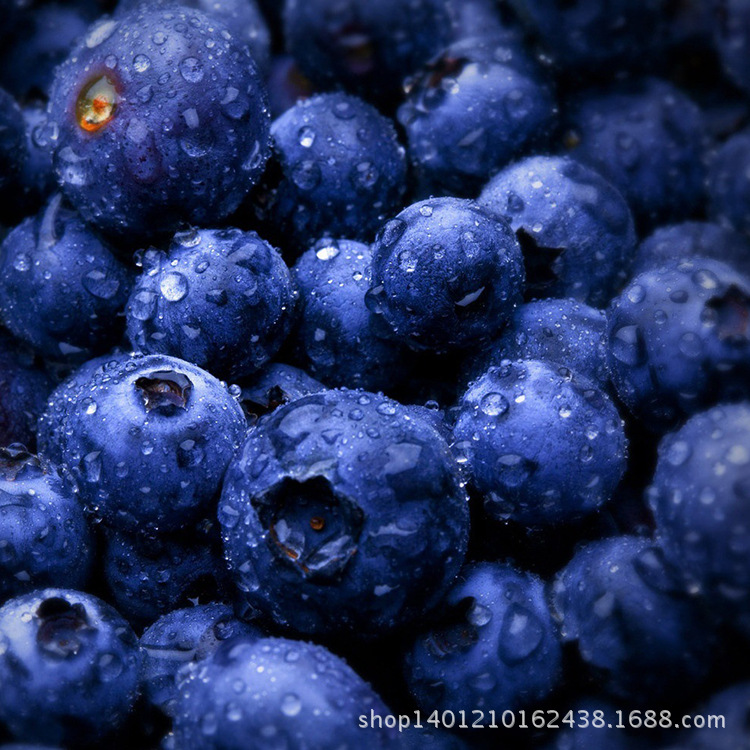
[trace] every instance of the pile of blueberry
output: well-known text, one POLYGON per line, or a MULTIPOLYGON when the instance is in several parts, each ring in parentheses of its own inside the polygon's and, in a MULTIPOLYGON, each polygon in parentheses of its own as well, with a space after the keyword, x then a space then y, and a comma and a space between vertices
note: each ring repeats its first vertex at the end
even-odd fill
POLYGON ((745 750, 750 748, 750 4, 745 0, 0 0, 0 750, 331 750, 508 748, 512 750, 745 750), (680 725, 681 717, 721 716, 723 728, 680 725))

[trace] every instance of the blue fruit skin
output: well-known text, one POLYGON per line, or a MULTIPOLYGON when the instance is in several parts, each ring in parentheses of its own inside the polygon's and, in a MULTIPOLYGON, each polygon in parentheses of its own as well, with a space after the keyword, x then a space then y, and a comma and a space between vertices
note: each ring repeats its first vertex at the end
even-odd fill
POLYGON ((708 222, 695 222, 691 221, 659 228, 639 244, 631 270, 631 275, 634 276, 651 268, 656 268, 672 260, 688 260, 695 257, 706 257, 726 263, 745 275, 750 277, 750 239, 731 228, 708 222))
MULTIPOLYGON (((16 190, 16 182, 20 174, 22 164, 25 158, 25 141, 24 137, 25 129, 23 115, 18 105, 9 93, 0 88, 0 199, 4 206, 16 190)), ((5 211, 4 207, 0 212, 2 218, 5 211)))
POLYGON ((681 90, 661 79, 647 78, 585 93, 571 108, 568 114, 569 131, 566 142, 575 158, 599 172, 622 192, 640 225, 647 228, 669 221, 679 221, 690 218, 704 196, 704 169, 702 159, 704 147, 704 130, 700 110, 681 90))
POLYGON ((723 226, 733 228, 746 235, 750 233, 750 221, 748 217, 750 202, 750 182, 746 174, 750 168, 750 130, 744 130, 728 139, 717 151, 710 165, 708 177, 709 211, 712 218, 723 226))
POLYGON ((454 449, 468 469, 472 485, 484 498, 484 509, 489 516, 501 520, 509 519, 532 526, 570 521, 596 510, 611 498, 625 471, 627 447, 622 421, 611 399, 592 382, 540 360, 520 360, 493 367, 471 384, 461 400, 454 430, 454 449))
POLYGON ((527 278, 527 297, 571 297, 598 307, 605 306, 627 278, 627 270, 635 248, 636 240, 632 214, 620 191, 596 172, 569 158, 554 156, 533 156, 509 166, 490 180, 476 202, 506 219, 518 237, 524 252, 527 278))
POLYGON ((53 164, 51 133, 46 115, 46 107, 37 101, 23 107, 25 127, 27 156, 22 165, 20 177, 23 193, 16 201, 24 214, 29 214, 39 209, 55 190, 56 180, 53 164))
POLYGON ((75 212, 64 207, 58 193, 36 217, 30 217, 9 233, 0 247, 0 320, 16 336, 50 359, 82 361, 111 347, 121 335, 123 310, 132 282, 131 272, 115 258, 110 249, 75 212))
POLYGON ((255 0, 118 0, 114 16, 119 17, 139 8, 145 10, 159 8, 186 8, 198 10, 215 19, 228 29, 243 43, 248 45, 253 59, 262 73, 267 73, 270 65, 270 33, 263 15, 255 0))
POLYGON ((484 348, 470 363, 468 369, 468 381, 475 379, 494 366, 500 366, 504 360, 529 359, 539 359, 566 369, 595 383, 600 389, 607 390, 610 385, 607 364, 607 313, 571 299, 546 299, 527 303, 517 309, 509 326, 503 334, 484 348))
POLYGON ((36 588, 59 585, 83 588, 88 581, 93 559, 93 541, 82 509, 72 485, 58 470, 44 459, 27 453, 21 445, 0 449, 0 602, 36 588))
POLYGON ((443 0, 419 0, 405 4, 400 0, 383 0, 375 4, 369 0, 353 0, 344 4, 334 0, 286 0, 284 11, 284 30, 287 47, 305 74, 322 89, 343 88, 371 100, 386 103, 398 95, 401 82, 451 41, 454 19, 451 6, 443 0))
POLYGON ((473 196, 493 173, 532 146, 545 144, 555 123, 556 105, 550 88, 517 39, 508 39, 507 34, 498 37, 486 36, 463 39, 449 46, 406 82, 407 101, 398 109, 398 118, 407 133, 409 155, 424 193, 473 196))
POLYGON ((453 198, 435 198, 411 205, 385 224, 378 234, 372 247, 372 285, 366 297, 368 308, 382 318, 378 328, 415 349, 443 352, 472 346, 496 336, 509 320, 523 293, 524 273, 521 249, 508 224, 470 201, 453 198))
POLYGON ((502 563, 477 563, 466 566, 449 592, 427 631, 417 637, 405 656, 405 675, 409 687, 422 711, 494 710, 500 712, 534 705, 545 699, 560 682, 562 675, 562 656, 558 633, 546 604, 544 584, 540 579, 502 563))
POLYGON ((141 659, 135 634, 115 610, 94 596, 68 589, 51 588, 35 591, 8 601, 0 609, 0 716, 14 735, 30 742, 67 743, 93 742, 118 728, 133 706, 138 690, 141 659))
POLYGON ((0 445, 8 445, 12 443, 21 443, 33 450, 36 444, 37 420, 44 410, 47 397, 52 388, 53 384, 48 375, 37 367, 32 353, 4 332, 0 330, 0 445))
POLYGON ((383 718, 390 712, 374 691, 341 659, 320 646, 309 643, 278 638, 237 637, 224 643, 206 660, 181 678, 175 716, 174 729, 177 747, 195 750, 269 750, 280 746, 292 750, 329 750, 333 737, 340 746, 377 750, 394 747, 398 738, 396 729, 360 729, 359 718, 364 715, 369 720, 371 711, 383 718))
POLYGON ((376 335, 373 324, 373 315, 365 305, 365 294, 370 286, 372 253, 369 246, 355 241, 322 239, 302 255, 292 270, 301 296, 300 323, 295 333, 296 349, 300 362, 306 371, 331 387, 344 386, 379 391, 395 387, 409 374, 409 362, 401 345, 376 335))
POLYGON ((265 90, 247 47, 214 20, 196 10, 138 10, 117 20, 107 18, 95 24, 57 72, 50 96, 49 115, 60 131, 55 150, 55 167, 64 192, 86 220, 108 233, 122 237, 130 243, 175 231, 182 222, 204 225, 216 223, 235 210, 262 171, 268 152, 269 124, 265 90), (75 105, 91 83, 104 77, 112 83, 118 96, 111 119, 94 132, 87 132, 79 123, 75 105))
POLYGON ((667 559, 681 572, 687 589, 704 597, 712 612, 750 634, 750 557, 748 541, 750 522, 750 402, 731 405, 723 404, 691 417, 680 429, 664 438, 659 447, 659 461, 647 496, 656 520, 657 537, 667 559))
POLYGON ((649 701, 687 696, 699 686, 710 668, 714 643, 714 632, 703 609, 692 599, 683 594, 655 543, 647 538, 620 536, 588 543, 580 549, 558 575, 553 585, 552 606, 560 622, 563 641, 576 643, 578 651, 601 687, 612 696, 641 705, 652 705, 649 701))
POLYGON ((190 601, 212 601, 222 598, 228 589, 226 569, 212 534, 185 529, 176 537, 134 537, 129 535, 113 533, 109 535, 102 559, 103 572, 112 600, 118 611, 134 625, 152 624, 158 617, 180 606, 187 606, 190 601))
POLYGON ((405 150, 398 141, 393 124, 372 106, 355 97, 338 92, 319 95, 300 101, 275 120, 271 128, 272 144, 272 159, 262 185, 253 197, 253 208, 258 218, 277 234, 279 244, 293 251, 304 250, 323 236, 344 237, 369 241, 385 218, 400 207, 406 184, 406 165, 405 150))
POLYGON ((134 348, 143 352, 167 354, 191 362, 221 378, 232 379, 250 375, 267 363, 280 349, 292 326, 297 295, 289 270, 277 251, 254 232, 244 232, 238 229, 194 230, 177 233, 166 252, 151 250, 142 256, 143 271, 134 285, 126 310, 128 336, 134 348))
POLYGON ((302 397, 325 390, 325 386, 310 376, 304 371, 295 367, 279 363, 271 363, 242 387, 240 402, 250 427, 255 426, 260 419, 280 406, 302 397))
POLYGON ((636 276, 613 302, 608 315, 609 363, 613 383, 620 398, 645 426, 657 432, 673 426, 681 419, 723 400, 737 400, 748 393, 748 374, 750 370, 750 337, 747 326, 750 303, 750 280, 719 261, 700 258, 687 261, 674 261, 636 276))
POLYGON ((715 0, 712 4, 720 21, 714 25, 715 37, 715 45, 726 72, 732 80, 746 92, 750 92, 750 9, 743 0, 715 0))
POLYGON ((286 627, 303 634, 350 633, 362 639, 382 634, 417 618, 436 603, 458 571, 466 549, 469 510, 456 465, 445 441, 432 425, 404 407, 380 395, 354 391, 336 390, 305 397, 277 409, 249 435, 246 444, 228 469, 218 510, 225 550, 237 587, 247 603, 286 627))
POLYGON ((63 459, 78 483, 82 500, 96 516, 114 529, 127 532, 155 529, 166 532, 182 528, 209 508, 219 489, 225 469, 244 436, 246 425, 241 409, 224 384, 200 368, 178 359, 160 355, 140 355, 94 374, 87 387, 87 395, 74 403, 66 418, 62 447, 63 459))
POLYGON ((140 647, 143 659, 142 683, 144 695, 148 701, 168 715, 174 716, 178 697, 178 689, 175 679, 179 671, 190 668, 210 658, 222 643, 236 637, 262 637, 262 631, 237 619, 230 607, 222 603, 213 603, 174 610, 163 616, 145 630, 140 639, 140 647))

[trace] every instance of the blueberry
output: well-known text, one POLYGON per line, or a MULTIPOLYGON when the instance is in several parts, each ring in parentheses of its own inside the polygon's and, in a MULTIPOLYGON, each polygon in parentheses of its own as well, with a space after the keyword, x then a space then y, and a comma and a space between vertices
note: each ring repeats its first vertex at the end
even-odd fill
POLYGON ((512 13, 492 0, 463 0, 452 5, 455 16, 454 28, 452 36, 454 41, 477 37, 492 37, 503 40, 506 44, 523 47, 523 32, 512 13))
POLYGON ((65 194, 85 219, 106 232, 132 241, 175 231, 183 221, 204 225, 223 219, 236 209, 261 172, 268 152, 269 122, 265 90, 247 47, 214 20, 196 10, 137 10, 118 19, 104 19, 94 25, 57 72, 50 96, 50 118, 58 128, 54 162, 65 194))
POLYGON ((262 73, 267 73, 270 63, 270 31, 256 0, 119 0, 116 7, 115 18, 140 8, 144 10, 159 8, 173 8, 178 7, 198 10, 215 19, 232 32, 240 41, 248 46, 253 59, 262 73))
POLYGON ((168 354, 188 361, 208 370, 218 377, 232 379, 252 374, 268 362, 279 350, 292 325, 296 294, 289 271, 278 252, 254 232, 244 232, 238 229, 193 230, 177 233, 166 252, 151 250, 142 255, 143 271, 134 285, 127 307, 128 336, 135 349, 148 353, 168 354))
POLYGON ((0 609, 0 717, 17 738, 32 742, 68 743, 93 742, 118 728, 129 713, 137 695, 139 681, 140 657, 136 635, 115 610, 94 596, 72 590, 51 588, 36 591, 8 601, 0 609))
POLYGON ((38 367, 33 354, 25 347, 19 344, 4 332, 0 330, 0 446, 16 443, 21 443, 31 449, 35 448, 37 428, 36 421, 45 408, 45 402, 53 384, 49 377, 38 367))
POLYGON ((338 0, 286 0, 284 11, 284 27, 287 47, 307 76, 322 88, 341 87, 375 101, 387 102, 397 95, 401 81, 450 42, 453 31, 453 15, 451 5, 443 0, 418 0, 405 4, 400 0, 384 0, 374 3, 369 0, 349 0, 343 3, 338 0))
POLYGON ((523 260, 520 247, 507 223, 472 202, 455 198, 437 198, 413 204, 385 224, 379 232, 373 245, 372 286, 367 295, 368 308, 382 318, 381 328, 413 348, 444 351, 475 345, 496 336, 509 320, 522 295, 524 282, 523 260))
POLYGON ((455 463, 445 441, 431 424, 399 404, 376 394, 341 390, 307 396, 277 409, 249 435, 246 444, 227 470, 219 511, 226 554, 240 592, 249 605, 272 617, 278 623, 302 634, 348 633, 367 638, 390 630, 418 617, 438 600, 462 564, 468 529, 468 507, 455 463))
POLYGON ((157 527, 164 532, 180 529, 208 509, 217 493, 226 467, 244 435, 246 424, 241 409, 224 384, 194 365, 163 355, 142 355, 115 364, 93 375, 86 388, 86 396, 76 400, 66 418, 62 443, 63 460, 78 482, 82 499, 96 516, 118 530, 131 531, 157 527))
POLYGON ((733 228, 745 234, 750 234, 750 220, 748 216, 748 206, 750 206, 750 182, 746 174, 750 168, 750 130, 744 130, 728 139, 717 151, 711 163, 708 178, 709 209, 711 217, 723 226, 733 228))
POLYGON ((122 336, 122 313, 132 282, 131 273, 113 254, 109 245, 100 239, 77 213, 63 206, 62 196, 58 193, 37 216, 26 219, 7 236, 0 247, 0 319, 10 331, 49 358, 82 361, 111 347, 122 336))
POLYGON ((750 403, 720 405, 694 416, 675 432, 664 438, 659 447, 659 459, 648 497, 655 516, 658 539, 668 560, 682 573, 688 591, 703 596, 712 610, 750 633, 750 609, 748 594, 750 587, 750 547, 748 501, 750 497, 750 403))
POLYGON ((144 693, 148 701, 169 715, 174 715, 178 696, 178 689, 175 681, 178 671, 200 663, 211 657, 222 643, 236 637, 262 637, 258 629, 237 619, 229 606, 221 603, 214 603, 174 610, 163 616, 145 630, 140 639, 140 647, 143 658, 143 674, 142 681, 144 693))
POLYGON ((102 560, 103 573, 114 604, 122 615, 135 625, 151 624, 160 616, 180 606, 186 606, 191 602, 211 602, 223 598, 228 584, 225 566, 213 535, 201 529, 194 531, 183 529, 179 536, 169 537, 162 535, 138 536, 116 533, 109 534, 102 560))
POLYGON ((680 591, 657 546, 650 539, 627 536, 621 536, 589 543, 582 547, 556 578, 553 588, 553 606, 560 621, 564 641, 575 643, 580 655, 602 687, 613 696, 639 704, 652 705, 655 700, 687 696, 701 684, 711 664, 713 645, 713 634, 702 609, 680 591))
POLYGON ((401 345, 378 336, 374 329, 371 313, 365 305, 365 294, 370 286, 372 252, 369 246, 355 241, 327 239, 323 238, 300 257, 293 271, 301 296, 301 319, 296 334, 296 346, 301 363, 310 374, 331 386, 359 387, 373 391, 386 390, 395 386, 409 374, 408 362, 401 345))
POLYGON ((613 302, 608 317, 609 361, 612 379, 619 396, 632 412, 650 429, 660 431, 673 425, 680 419, 725 399, 735 399, 748 393, 748 375, 750 371, 750 335, 748 328, 750 305, 750 280, 719 261, 695 258, 688 261, 674 261, 638 275, 613 302))
POLYGON ((697 256, 719 260, 731 266, 745 275, 750 277, 750 240, 731 228, 708 222, 691 221, 659 228, 639 244, 631 272, 633 276, 651 268, 656 268, 671 260, 688 260, 697 256))
POLYGON ((626 468, 626 440, 621 419, 610 398, 593 383, 570 372, 539 360, 520 360, 493 367, 471 384, 461 400, 454 432, 454 447, 467 467, 473 487, 483 496, 485 512, 491 517, 502 520, 510 519, 533 526, 570 521, 599 508, 611 498, 626 468))
POLYGON ((666 81, 654 78, 647 78, 587 92, 572 106, 568 114, 569 130, 565 141, 574 157, 598 171, 622 192, 641 225, 649 227, 668 221, 678 221, 688 219, 699 205, 704 193, 703 140, 703 125, 700 110, 682 91, 666 81))
POLYGON ((82 587, 87 583, 93 562, 93 543, 84 514, 75 494, 75 489, 57 469, 43 458, 28 453, 22 446, 12 445, 7 448, 0 448, 0 602, 36 588, 59 585, 82 587))
POLYGON ((272 363, 254 377, 250 382, 243 386, 240 398, 240 403, 244 411, 249 424, 253 426, 263 417, 283 405, 302 397, 325 390, 325 386, 313 378, 304 371, 289 365, 277 363, 272 363))
POLYGON ((597 173, 572 159, 563 157, 538 156, 525 159, 503 170, 488 183, 477 200, 480 205, 506 219, 516 234, 523 250, 527 276, 527 297, 572 297, 595 306, 604 306, 625 281, 636 240, 631 212, 620 192, 597 173))
POLYGON ((469 378, 474 379, 480 376, 492 366, 500 366, 504 360, 529 359, 539 359, 566 369, 595 383, 602 389, 609 388, 609 375, 607 365, 607 313, 571 299, 547 299, 527 303, 517 309, 509 326, 500 337, 489 344, 469 364, 469 378))
POLYGON ((501 563, 479 563, 467 566, 448 593, 426 632, 419 635, 406 654, 405 673, 410 689, 423 711, 428 712, 490 710, 501 712, 535 704, 545 699, 560 682, 562 671, 562 657, 559 637, 547 606, 543 582, 537 577, 501 563))
POLYGON ((410 159, 414 166, 423 192, 438 194, 447 192, 467 196, 473 195, 492 174, 532 146, 543 145, 548 138, 555 120, 555 101, 542 73, 527 56, 518 40, 503 35, 498 37, 486 36, 463 39, 449 46, 406 83, 407 101, 399 108, 398 117, 407 132, 410 159))
POLYGON ((750 92, 750 9, 743 0, 715 0, 711 5, 716 9, 719 22, 714 25, 716 47, 726 72, 734 82, 746 92, 750 92))
POLYGON ((405 189, 406 169, 405 151, 399 143, 392 123, 372 106, 357 98, 339 92, 319 95, 298 102, 278 118, 271 127, 272 157, 263 183, 252 198, 254 212, 269 228, 281 246, 296 251, 307 248, 324 235, 370 240, 386 216, 401 207, 401 198, 405 189))

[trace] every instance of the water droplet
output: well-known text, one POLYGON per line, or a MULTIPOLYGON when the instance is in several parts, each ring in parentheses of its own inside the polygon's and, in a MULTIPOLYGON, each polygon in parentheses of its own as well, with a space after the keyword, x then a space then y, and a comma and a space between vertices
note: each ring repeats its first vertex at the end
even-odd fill
POLYGON ((305 148, 310 148, 313 144, 315 140, 316 134, 313 128, 306 126, 301 128, 299 132, 299 140, 300 144, 305 148))
POLYGON ((83 286, 89 293, 98 298, 106 300, 112 299, 117 293, 120 287, 120 282, 116 278, 108 276, 106 272, 100 269, 96 269, 91 271, 83 277, 82 282, 83 286))
POLYGON ((483 413, 489 416, 500 416, 506 414, 509 409, 509 404, 506 398, 501 393, 492 392, 487 394, 481 399, 480 408, 483 413))
POLYGON ((506 664, 511 665, 517 664, 531 656, 541 644, 544 636, 543 624, 535 614, 519 604, 513 603, 507 609, 503 619, 498 646, 498 653, 500 657, 506 664))
POLYGON ((180 63, 179 68, 181 75, 187 82, 196 83, 202 81, 204 74, 204 67, 202 62, 196 57, 187 57, 180 63))
POLYGON ((688 442, 681 440, 676 440, 667 447, 666 458, 667 462, 676 467, 683 465, 689 458, 692 452, 692 450, 688 442))
POLYGON ((178 272, 170 272, 164 276, 160 283, 160 290, 162 294, 168 301, 177 302, 183 299, 189 291, 188 282, 185 276, 178 272))
POLYGON ((283 714, 289 717, 294 717, 301 711, 302 705, 299 698, 296 694, 290 693, 284 696, 281 703, 281 710, 283 714))
POLYGON ((304 160, 295 166, 292 172, 291 177, 293 182, 300 190, 307 191, 314 189, 319 184, 321 177, 321 173, 320 168, 317 163, 311 160, 304 160))
POLYGON ((17 271, 22 272, 28 271, 32 265, 32 261, 31 257, 28 253, 22 252, 16 255, 13 262, 13 266, 17 271))
POLYGON ((137 54, 133 61, 133 65, 135 69, 138 73, 142 73, 147 71, 151 64, 151 60, 147 56, 142 54, 137 54))

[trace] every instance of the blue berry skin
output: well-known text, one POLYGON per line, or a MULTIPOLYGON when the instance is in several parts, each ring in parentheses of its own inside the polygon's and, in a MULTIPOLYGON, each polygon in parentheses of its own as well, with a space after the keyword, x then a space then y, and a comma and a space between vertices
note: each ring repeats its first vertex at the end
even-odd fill
POLYGON ((242 387, 240 403, 250 426, 255 426, 261 418, 283 405, 302 397, 325 390, 325 386, 310 376, 304 371, 292 366, 279 363, 272 363, 259 373, 248 383, 242 387))
POLYGON ((695 258, 689 261, 674 261, 638 275, 613 302, 608 315, 609 363, 612 379, 619 397, 646 427, 658 432, 675 425, 679 420, 723 400, 735 400, 748 394, 748 375, 750 371, 750 334, 748 330, 748 312, 750 308, 750 280, 719 261, 695 258))
POLYGON ((366 296, 367 307, 383 319, 378 328, 415 349, 442 352, 473 346, 496 336, 509 320, 522 297, 525 279, 521 249, 508 224, 471 201, 454 198, 435 198, 411 205, 385 224, 378 234, 372 248, 372 285, 366 296))
POLYGON ((133 536, 115 533, 108 535, 107 543, 102 559, 103 572, 112 600, 118 611, 134 625, 152 624, 158 617, 180 606, 186 606, 192 601, 213 601, 224 597, 228 583, 225 565, 211 535, 204 532, 185 529, 175 538, 160 536, 133 536))
POLYGON ((50 588, 32 592, 8 601, 0 609, 0 717, 16 737, 31 742, 68 744, 94 741, 117 729, 129 713, 137 695, 141 660, 136 636, 129 626, 115 610, 94 596, 68 589, 50 588))
POLYGON ((23 446, 13 445, 7 448, 0 448, 0 602, 36 588, 58 585, 83 587, 88 580, 93 558, 93 541, 82 509, 75 495, 74 488, 57 469, 44 459, 26 452, 23 446))
POLYGON ((354 0, 344 3, 333 0, 286 0, 284 11, 284 29, 287 47, 305 74, 321 89, 342 88, 371 100, 385 103, 398 96, 401 82, 452 41, 454 17, 451 5, 443 0, 418 0, 405 4, 400 0, 383 0, 375 4, 369 0, 354 0))
POLYGON ((666 81, 654 78, 646 78, 587 93, 568 112, 569 131, 565 141, 575 158, 599 172, 623 193, 640 225, 650 227, 669 221, 680 221, 690 218, 704 196, 705 171, 702 160, 704 145, 704 131, 701 111, 683 92, 666 81))
POLYGON ((28 218, 8 234, 0 247, 0 321, 16 336, 50 359, 82 361, 111 347, 120 338, 122 330, 122 313, 132 282, 131 273, 112 253, 111 248, 96 235, 77 213, 64 207, 58 193, 37 216, 28 218))
MULTIPOLYGON (((4 206, 16 190, 16 182, 21 172, 21 167, 25 158, 25 125, 22 112, 12 96, 0 87, 0 199, 4 206)), ((0 217, 5 218, 3 208, 0 212, 0 217)))
POLYGON ((688 592, 702 595, 715 613, 750 633, 750 544, 750 504, 750 402, 731 405, 723 404, 691 417, 680 429, 664 438, 659 447, 659 458, 653 481, 647 494, 656 522, 657 537, 668 561, 681 572, 688 592))
POLYGON ((270 125, 264 85, 246 46, 212 18, 192 9, 138 10, 119 19, 104 19, 94 25, 57 72, 50 96, 49 114, 59 131, 55 152, 56 171, 66 196, 87 221, 106 232, 132 242, 174 232, 184 222, 202 225, 215 223, 233 213, 262 171, 267 157, 270 125))
POLYGON ((322 239, 300 257, 292 271, 301 295, 301 315, 295 338, 299 359, 306 371, 331 387, 344 386, 380 391, 394 387, 408 375, 408 361, 402 345, 376 335, 371 314, 365 303, 365 295, 370 285, 372 252, 369 246, 356 241, 322 239))
POLYGON ((182 528, 209 508, 218 491, 226 468, 244 436, 246 425, 241 408, 222 382, 192 364, 165 355, 140 355, 94 374, 86 389, 86 396, 76 400, 67 416, 62 443, 63 459, 78 483, 82 500, 96 516, 114 529, 127 532, 152 528, 165 532, 182 528))
POLYGON ((639 244, 631 270, 633 276, 649 269, 656 268, 672 260, 687 260, 697 257, 711 258, 727 264, 746 276, 750 276, 750 240, 732 228, 709 222, 691 221, 659 228, 639 244))
POLYGON ((610 68, 614 66, 627 67, 643 62, 643 57, 650 58, 664 41, 664 14, 667 3, 663 0, 644 0, 634 3, 629 0, 615 0, 605 3, 595 0, 572 2, 565 0, 510 0, 511 5, 542 43, 555 62, 560 66, 589 74, 600 71, 602 66, 610 68))
POLYGON ((143 658, 142 687, 146 699, 169 716, 174 716, 178 695, 178 690, 175 679, 179 670, 189 669, 211 657, 221 644, 233 638, 242 637, 262 637, 262 633, 256 628, 237 619, 230 607, 222 603, 213 603, 174 610, 163 616, 145 630, 140 639, 140 647, 143 658))
POLYGON ((603 689, 614 697, 637 704, 650 705, 652 700, 684 698, 699 686, 710 668, 713 648, 713 633, 701 607, 681 592, 664 561, 660 550, 650 539, 631 536, 621 536, 587 543, 558 575, 553 585, 552 604, 560 623, 563 641, 576 643, 579 654, 603 689))
POLYGON ((712 219, 724 226, 736 229, 746 235, 750 234, 750 221, 748 208, 750 204, 750 182, 747 173, 750 168, 750 130, 744 130, 728 139, 718 150, 712 160, 709 170, 708 178, 709 212, 712 219))
POLYGON ((734 82, 746 92, 750 92, 750 7, 742 0, 715 0, 712 4, 715 8, 719 22, 714 24, 715 38, 715 45, 727 74, 734 82))
POLYGON ((271 750, 277 746, 291 750, 329 750, 334 740, 337 746, 378 750, 397 746, 397 731, 393 729, 364 729, 359 726, 359 717, 374 714, 383 717, 390 713, 380 698, 344 661, 319 645, 280 638, 239 637, 224 643, 196 669, 191 670, 180 682, 174 725, 176 746, 193 750, 271 750))
POLYGON ((44 410, 47 397, 52 389, 53 384, 47 374, 37 367, 33 354, 4 332, 0 330, 0 445, 8 445, 12 443, 21 443, 32 450, 36 446, 37 420, 44 410))
POLYGON ((422 711, 514 710, 539 703, 555 689, 562 677, 562 656, 559 638, 546 602, 544 585, 541 579, 502 563, 479 563, 466 566, 448 593, 426 632, 420 634, 405 656, 405 676, 410 689, 422 711))
POLYGON ((607 359, 607 312, 590 307, 573 299, 546 299, 527 303, 517 309, 509 326, 503 334, 484 348, 470 363, 468 370, 470 380, 476 379, 490 368, 500 366, 504 360, 537 359, 571 370, 575 374, 591 381, 604 391, 610 387, 607 359))
POLYGON ((208 370, 218 377, 230 380, 253 374, 264 366, 280 349, 292 326, 297 295, 289 270, 278 252, 254 232, 245 232, 238 229, 190 230, 176 235, 166 252, 151 250, 142 255, 143 270, 134 285, 126 310, 128 336, 134 348, 149 354, 161 353, 181 358, 208 370))
POLYGON ((472 486, 483 496, 485 513, 499 520, 512 520, 532 526, 571 521, 599 508, 611 498, 625 471, 627 446, 622 420, 610 398, 593 383, 568 371, 560 372, 557 366, 538 360, 519 360, 491 368, 471 384, 461 400, 454 430, 454 448, 469 471, 472 486))
POLYGON ((306 249, 323 236, 370 240, 383 220, 402 205, 401 199, 406 186, 406 156, 392 123, 372 106, 359 99, 340 92, 316 95, 300 101, 275 120, 271 128, 272 156, 263 184, 253 196, 253 210, 282 246, 293 251, 306 249))
POLYGON ((285 627, 302 634, 349 633, 359 638, 381 635, 419 617, 439 600, 461 565, 466 548, 468 528, 468 505, 457 468, 446 441, 430 423, 401 405, 382 396, 359 391, 332 390, 303 398, 279 408, 249 434, 245 445, 227 471, 218 511, 226 555, 240 593, 247 603, 285 627))
POLYGON ((261 73, 267 73, 270 65, 270 31, 256 0, 118 0, 114 17, 119 17, 134 10, 141 9, 169 8, 173 10, 180 7, 198 10, 215 19, 232 32, 239 41, 247 45, 255 62, 261 73))
POLYGON ((523 45, 523 30, 505 7, 501 7, 492 0, 463 0, 459 3, 454 3, 453 9, 455 16, 453 39, 455 41, 476 37, 492 37, 503 40, 505 44, 519 47, 523 45))
POLYGON ((509 222, 521 244, 527 271, 527 297, 571 297, 595 306, 604 306, 627 278, 627 270, 637 242, 631 211, 619 190, 594 171, 569 158, 554 156, 533 156, 508 167, 490 180, 477 201, 484 208, 501 216, 509 222))
POLYGON ((473 196, 494 172, 534 145, 542 145, 548 140, 555 122, 556 106, 552 93, 542 74, 517 40, 504 36, 487 36, 462 39, 448 47, 405 83, 407 98, 398 111, 398 118, 407 133, 409 155, 424 193, 473 196))
POLYGON ((50 198, 56 186, 56 177, 53 165, 52 135, 46 115, 46 109, 41 103, 33 102, 23 108, 25 127, 27 156, 21 166, 20 183, 23 189, 23 195, 16 200, 24 214, 33 213, 50 198))

